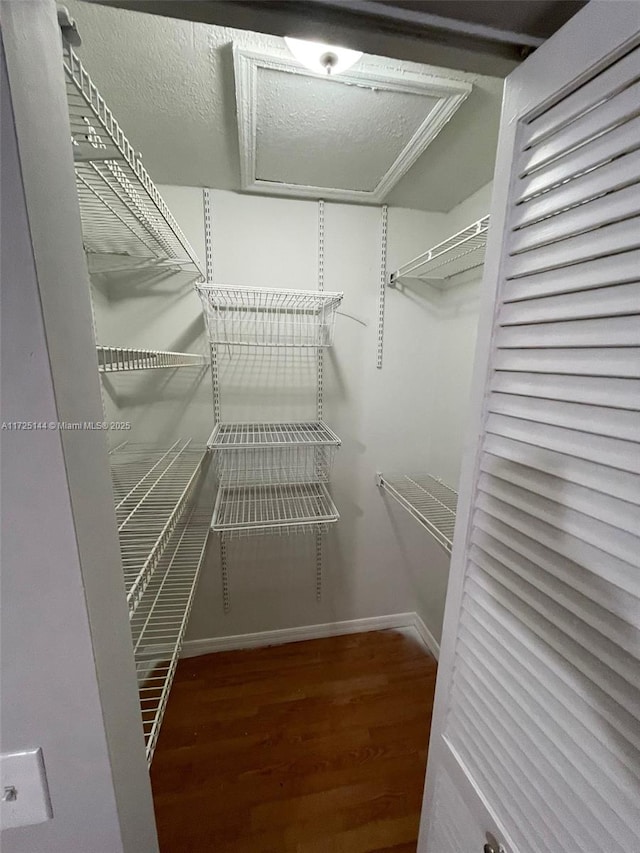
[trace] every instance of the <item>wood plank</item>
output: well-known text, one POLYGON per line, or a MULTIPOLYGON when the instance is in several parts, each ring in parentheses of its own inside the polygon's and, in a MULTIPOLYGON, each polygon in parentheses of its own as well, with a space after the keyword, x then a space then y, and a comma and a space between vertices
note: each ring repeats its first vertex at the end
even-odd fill
POLYGON ((207 850, 234 853, 307 853, 349 850, 365 853, 402 853, 415 852, 437 665, 419 642, 395 630, 315 640, 267 648, 233 651, 187 659, 179 664, 152 767, 155 807, 162 853, 200 853, 207 850))

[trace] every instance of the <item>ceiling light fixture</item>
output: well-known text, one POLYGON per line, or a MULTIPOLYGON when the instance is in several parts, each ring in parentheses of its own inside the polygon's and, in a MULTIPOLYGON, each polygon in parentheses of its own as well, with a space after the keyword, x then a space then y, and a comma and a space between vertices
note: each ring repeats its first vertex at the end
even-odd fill
POLYGON ((285 42, 292 55, 303 65, 312 71, 325 76, 334 76, 348 70, 363 56, 362 52, 340 47, 293 38, 285 37, 285 42))

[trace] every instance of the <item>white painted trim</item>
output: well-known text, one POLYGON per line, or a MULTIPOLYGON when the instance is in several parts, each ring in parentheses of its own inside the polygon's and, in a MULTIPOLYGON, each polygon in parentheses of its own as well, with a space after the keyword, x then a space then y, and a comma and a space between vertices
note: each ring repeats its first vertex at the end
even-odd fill
POLYGON ((413 613, 414 621, 413 626, 423 643, 436 660, 439 660, 440 649, 440 645, 422 619, 417 613, 413 613))
POLYGON ((407 612, 350 620, 245 634, 186 641, 183 645, 181 657, 186 658, 223 651, 262 647, 314 639, 398 628, 412 628, 431 653, 437 658, 439 653, 439 645, 420 617, 415 612, 407 612))
POLYGON ((454 114, 473 89, 471 84, 460 80, 388 69, 383 72, 369 69, 365 73, 352 71, 329 81, 333 85, 366 85, 391 92, 408 93, 438 98, 439 101, 383 175, 373 190, 354 190, 259 180, 256 175, 257 151, 257 105, 258 93, 257 82, 259 69, 266 69, 315 78, 319 75, 303 68, 294 58, 270 56, 233 46, 241 180, 242 190, 260 193, 380 204, 388 193, 409 170, 454 114))

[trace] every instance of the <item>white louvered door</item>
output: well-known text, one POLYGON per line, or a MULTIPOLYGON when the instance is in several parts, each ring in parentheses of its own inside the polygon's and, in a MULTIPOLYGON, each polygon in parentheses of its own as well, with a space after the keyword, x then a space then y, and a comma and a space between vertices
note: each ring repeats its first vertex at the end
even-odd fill
POLYGON ((592 2, 516 71, 507 81, 484 284, 487 298, 477 357, 475 431, 465 464, 454 545, 420 840, 419 853, 482 853, 484 845, 512 853, 638 853, 640 841, 640 2, 592 2))

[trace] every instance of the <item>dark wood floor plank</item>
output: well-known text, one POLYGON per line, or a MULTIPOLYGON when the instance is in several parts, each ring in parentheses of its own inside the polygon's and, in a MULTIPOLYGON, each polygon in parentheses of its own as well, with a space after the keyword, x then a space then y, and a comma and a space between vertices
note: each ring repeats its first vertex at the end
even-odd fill
POLYGON ((418 642, 400 632, 383 631, 204 656, 180 661, 152 767, 155 806, 162 853, 411 853, 415 851, 437 664, 418 642))

